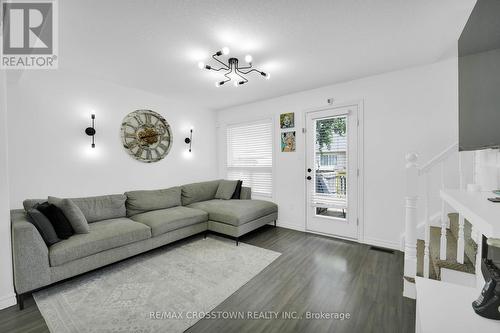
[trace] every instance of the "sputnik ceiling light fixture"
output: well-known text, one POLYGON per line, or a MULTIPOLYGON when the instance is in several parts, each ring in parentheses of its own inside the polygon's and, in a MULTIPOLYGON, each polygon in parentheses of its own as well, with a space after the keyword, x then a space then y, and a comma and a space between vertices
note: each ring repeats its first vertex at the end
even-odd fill
POLYGON ((259 70, 252 67, 252 60, 253 60, 251 55, 246 55, 244 59, 247 64, 246 66, 242 67, 239 66, 239 58, 231 57, 227 60, 227 64, 219 59, 222 55, 229 55, 229 48, 225 47, 211 56, 218 63, 223 66, 219 68, 215 68, 210 65, 200 62, 198 64, 199 69, 204 69, 216 71, 225 71, 224 76, 226 79, 215 83, 216 87, 223 85, 232 80, 233 80, 235 87, 245 84, 249 81, 245 76, 253 72, 259 73, 267 79, 271 78, 269 74, 259 70))

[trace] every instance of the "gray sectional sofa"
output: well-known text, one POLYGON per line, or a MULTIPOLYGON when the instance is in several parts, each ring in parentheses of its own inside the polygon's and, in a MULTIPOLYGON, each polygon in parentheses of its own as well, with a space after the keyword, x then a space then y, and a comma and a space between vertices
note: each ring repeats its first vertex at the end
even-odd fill
POLYGON ((20 308, 22 308, 23 295, 51 284, 98 268, 193 235, 210 231, 229 236, 235 239, 237 246, 239 237, 266 224, 277 221, 278 207, 272 202, 251 199, 251 189, 242 187, 240 199, 223 200, 215 198, 220 180, 197 183, 162 190, 125 192, 126 194, 70 199, 79 207, 89 224, 89 232, 84 234, 76 234, 49 247, 45 243, 37 229, 29 220, 26 211, 35 205, 46 200, 33 199, 24 201, 24 210, 11 210, 14 282, 20 308))

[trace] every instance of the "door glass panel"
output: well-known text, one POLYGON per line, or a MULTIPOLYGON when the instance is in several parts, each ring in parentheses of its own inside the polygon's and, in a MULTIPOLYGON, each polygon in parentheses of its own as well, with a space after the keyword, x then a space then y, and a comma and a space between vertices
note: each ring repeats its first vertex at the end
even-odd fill
POLYGON ((348 149, 347 144, 347 116, 343 115, 315 120, 315 131, 316 137, 314 157, 315 165, 314 179, 315 183, 312 198, 312 204, 315 208, 315 212, 316 216, 342 219, 347 219, 347 183, 348 179, 347 168, 348 149))

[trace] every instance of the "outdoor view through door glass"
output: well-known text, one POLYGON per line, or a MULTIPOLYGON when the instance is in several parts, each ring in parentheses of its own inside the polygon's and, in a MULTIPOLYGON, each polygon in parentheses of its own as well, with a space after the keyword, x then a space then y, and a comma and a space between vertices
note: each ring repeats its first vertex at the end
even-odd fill
POLYGON ((346 219, 347 209, 347 149, 347 116, 338 116, 319 119, 315 121, 316 144, 315 149, 315 189, 313 199, 317 216, 330 217, 340 219, 346 219))

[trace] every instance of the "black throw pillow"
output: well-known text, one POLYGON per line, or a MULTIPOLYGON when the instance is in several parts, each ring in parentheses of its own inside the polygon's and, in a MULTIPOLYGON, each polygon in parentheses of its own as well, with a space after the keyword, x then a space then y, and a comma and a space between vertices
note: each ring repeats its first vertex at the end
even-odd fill
POLYGON ((50 246, 60 241, 50 220, 38 210, 36 208, 32 208, 27 211, 27 213, 30 219, 29 220, 36 228, 39 232, 42 238, 47 245, 50 246))
POLYGON ((241 194, 242 184, 243 182, 240 180, 238 180, 238 182, 232 197, 230 198, 233 199, 240 199, 241 194))
POLYGON ((72 228, 70 223, 65 216, 61 210, 54 205, 47 202, 44 202, 36 207, 42 214, 46 216, 51 223, 57 235, 61 239, 66 239, 74 234, 73 228, 72 228))

